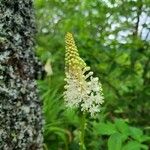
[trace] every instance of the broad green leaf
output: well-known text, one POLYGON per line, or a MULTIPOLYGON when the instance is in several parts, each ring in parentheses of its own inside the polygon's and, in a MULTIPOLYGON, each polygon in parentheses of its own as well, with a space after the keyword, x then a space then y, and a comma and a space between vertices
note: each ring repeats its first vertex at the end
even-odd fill
POLYGON ((131 137, 135 139, 136 140, 141 141, 142 135, 143 137, 143 131, 141 129, 134 127, 129 127, 130 133, 129 133, 131 137))
POLYGON ((128 135, 129 131, 129 127, 125 122, 123 119, 116 119, 115 122, 116 127, 118 130, 120 132, 124 134, 128 135))
POLYGON ((142 136, 141 137, 141 141, 139 142, 143 142, 148 141, 150 142, 150 136, 144 135, 142 136))
POLYGON ((124 150, 141 150, 141 144, 139 142, 135 141, 130 141, 121 149, 124 150))
POLYGON ((108 142, 108 150, 121 150, 122 144, 122 138, 121 134, 116 132, 116 133, 113 134, 109 137, 108 142))
POLYGON ((149 148, 149 146, 144 144, 141 144, 141 146, 142 150, 148 150, 149 148))
POLYGON ((117 131, 114 124, 110 123, 105 124, 107 123, 98 123, 94 125, 94 127, 99 134, 102 135, 110 135, 116 132, 117 131))
POLYGON ((122 137, 122 141, 124 141, 128 138, 129 132, 129 127, 125 122, 123 119, 116 119, 115 122, 115 124, 117 131, 121 133, 122 137))

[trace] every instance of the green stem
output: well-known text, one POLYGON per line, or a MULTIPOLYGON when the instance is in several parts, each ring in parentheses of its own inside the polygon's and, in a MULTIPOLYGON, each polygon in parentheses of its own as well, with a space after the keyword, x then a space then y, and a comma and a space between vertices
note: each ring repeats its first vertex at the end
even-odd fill
POLYGON ((86 117, 87 116, 83 113, 82 112, 81 121, 81 131, 80 144, 80 150, 86 150, 85 143, 84 145, 85 131, 86 117))

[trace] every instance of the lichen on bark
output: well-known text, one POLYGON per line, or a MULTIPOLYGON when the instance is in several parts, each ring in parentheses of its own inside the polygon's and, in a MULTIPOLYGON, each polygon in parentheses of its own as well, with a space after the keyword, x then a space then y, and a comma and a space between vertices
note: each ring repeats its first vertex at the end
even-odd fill
POLYGON ((32 0, 14 0, 16 1, 8 0, 1 0, 0 5, 0 150, 42 150, 42 144, 43 140, 42 133, 42 125, 43 123, 41 107, 41 103, 38 97, 38 92, 36 86, 36 79, 39 78, 42 70, 41 64, 38 60, 33 51, 34 45, 35 23, 33 9, 32 4, 32 0))

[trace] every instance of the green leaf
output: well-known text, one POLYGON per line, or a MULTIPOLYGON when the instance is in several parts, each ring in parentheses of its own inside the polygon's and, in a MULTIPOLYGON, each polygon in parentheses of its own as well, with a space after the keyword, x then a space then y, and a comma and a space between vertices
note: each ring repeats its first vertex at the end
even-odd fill
POLYGON ((107 123, 98 123, 94 125, 95 130, 101 135, 110 135, 116 132, 117 131, 114 124, 110 123, 105 124, 107 123))
POLYGON ((108 142, 108 150, 121 150, 122 144, 122 137, 120 133, 117 132, 113 134, 109 137, 108 142))
POLYGON ((129 141, 123 148, 123 150, 140 150, 141 146, 142 145, 138 142, 136 141, 129 141))
POLYGON ((141 144, 141 146, 142 150, 148 150, 149 148, 149 146, 144 144, 141 144))
POLYGON ((140 142, 150 141, 150 136, 144 135, 142 136, 141 137, 141 141, 140 142))
POLYGON ((43 6, 44 2, 43 4, 43 0, 36 0, 34 4, 35 4, 35 6, 39 8, 43 6))
POLYGON ((129 127, 125 122, 123 119, 116 119, 115 122, 116 127, 118 130, 120 132, 124 134, 128 134, 129 132, 129 127))
POLYGON ((143 131, 141 129, 134 127, 129 127, 130 132, 130 136, 136 140, 139 141, 141 141, 141 139, 143 135, 143 131))

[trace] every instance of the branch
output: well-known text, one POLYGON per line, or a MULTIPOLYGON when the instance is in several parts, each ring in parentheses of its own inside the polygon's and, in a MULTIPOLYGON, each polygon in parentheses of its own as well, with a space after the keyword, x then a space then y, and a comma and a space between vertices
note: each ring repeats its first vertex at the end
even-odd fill
POLYGON ((138 8, 137 13, 137 21, 135 25, 135 30, 133 34, 134 36, 138 36, 138 31, 140 19, 140 16, 142 12, 142 3, 141 3, 138 8))

